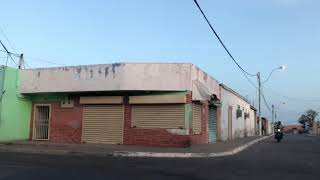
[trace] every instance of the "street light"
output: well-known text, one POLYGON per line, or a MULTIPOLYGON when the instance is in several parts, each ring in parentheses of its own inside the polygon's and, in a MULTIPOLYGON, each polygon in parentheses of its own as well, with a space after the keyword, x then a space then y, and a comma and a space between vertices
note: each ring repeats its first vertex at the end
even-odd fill
POLYGON ((286 66, 282 65, 273 69, 272 70, 269 75, 267 79, 261 83, 266 83, 270 78, 274 71, 279 70, 285 70, 286 68, 286 66))
POLYGON ((260 73, 260 72, 257 73, 258 83, 258 93, 259 91, 258 101, 259 117, 259 131, 262 136, 261 129, 261 123, 262 125, 261 118, 261 85, 262 83, 266 83, 269 79, 273 73, 274 71, 279 70, 284 70, 286 68, 283 64, 282 66, 274 68, 270 73, 268 77, 265 81, 261 82, 260 73))

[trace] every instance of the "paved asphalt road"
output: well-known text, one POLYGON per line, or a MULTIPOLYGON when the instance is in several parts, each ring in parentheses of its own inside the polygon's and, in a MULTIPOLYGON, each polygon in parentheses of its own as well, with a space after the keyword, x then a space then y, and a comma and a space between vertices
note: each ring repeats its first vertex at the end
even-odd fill
POLYGON ((226 157, 207 159, 168 159, 132 158, 81 156, 65 156, 43 155, 12 153, 0 153, 0 179, 18 180, 19 179, 64 180, 105 179, 103 180, 114 179, 146 179, 150 180, 163 179, 179 179, 183 180, 190 179, 196 180, 213 179, 261 180, 264 179, 272 180, 281 179, 309 179, 320 179, 320 138, 312 137, 307 137, 303 135, 291 135, 285 137, 284 141, 277 145, 272 138, 267 139, 236 155, 226 157))

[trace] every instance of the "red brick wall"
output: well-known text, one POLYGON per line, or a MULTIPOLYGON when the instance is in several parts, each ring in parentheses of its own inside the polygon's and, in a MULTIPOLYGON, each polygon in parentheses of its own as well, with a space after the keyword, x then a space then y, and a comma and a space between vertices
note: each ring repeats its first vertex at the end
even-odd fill
POLYGON ((155 146, 159 146, 166 147, 170 146, 175 147, 186 147, 190 146, 190 136, 188 135, 175 135, 171 134, 165 129, 146 129, 132 128, 131 125, 131 118, 132 106, 128 104, 125 105, 124 124, 124 141, 123 143, 127 145, 134 145, 155 146))
POLYGON ((191 91, 190 94, 186 94, 186 104, 191 104, 192 102, 191 97, 192 99, 191 95, 191 91))
MULTIPOLYGON (((191 135, 191 144, 207 144, 208 142, 208 115, 209 109, 208 104, 202 104, 201 115, 201 134, 194 135, 191 135)), ((192 133, 193 134, 192 129, 190 130, 192 133)))
MULTIPOLYGON (((50 125, 49 140, 50 142, 63 143, 81 143, 82 123, 82 105, 79 104, 79 98, 75 98, 77 99, 74 99, 74 107, 72 108, 61 108, 60 106, 60 102, 53 102, 55 101, 47 102, 39 102, 39 104, 50 104, 51 106, 51 114, 50 125)), ((32 130, 33 123, 34 105, 38 103, 37 102, 33 102, 32 115, 30 137, 32 140, 32 135, 33 131, 32 130)))
MULTIPOLYGON (((131 118, 132 106, 125 102, 124 126, 123 143, 127 145, 161 146, 166 147, 170 146, 177 147, 186 147, 191 145, 189 144, 203 144, 208 143, 208 105, 203 103, 202 108, 202 115, 201 120, 202 126, 202 130, 200 135, 192 135, 192 126, 190 129, 190 135, 175 135, 171 134, 165 129, 147 129, 131 128, 131 118)), ((69 109, 60 107, 60 102, 56 102, 52 101, 48 102, 39 102, 41 104, 51 104, 50 136, 49 139, 50 142, 65 143, 81 143, 82 123, 83 115, 82 117, 83 112, 82 105, 79 104, 79 97, 74 100, 74 107, 69 109)), ((35 109, 32 109, 32 114, 30 127, 30 137, 32 140, 33 113, 35 109)), ((186 95, 187 103, 191 103, 191 94, 186 95)), ((33 108, 34 108, 34 104, 37 104, 37 102, 33 102, 33 108)))

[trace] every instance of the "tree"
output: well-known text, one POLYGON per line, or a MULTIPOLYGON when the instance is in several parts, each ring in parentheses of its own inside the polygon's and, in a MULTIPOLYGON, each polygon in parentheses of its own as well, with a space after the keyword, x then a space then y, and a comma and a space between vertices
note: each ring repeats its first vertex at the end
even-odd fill
POLYGON ((309 125, 309 127, 313 127, 314 122, 316 117, 318 116, 318 112, 315 111, 311 109, 307 110, 303 115, 302 114, 298 120, 299 123, 303 125, 303 127, 304 129, 307 122, 309 125))

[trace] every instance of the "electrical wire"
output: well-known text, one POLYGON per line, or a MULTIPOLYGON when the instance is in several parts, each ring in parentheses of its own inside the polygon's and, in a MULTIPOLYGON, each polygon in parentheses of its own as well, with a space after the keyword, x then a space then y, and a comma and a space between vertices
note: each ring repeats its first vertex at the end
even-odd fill
POLYGON ((253 81, 249 78, 247 74, 244 73, 246 72, 241 71, 242 73, 251 85, 255 87, 257 90, 258 88, 253 81))
POLYGON ((9 39, 6 35, 2 27, 0 25, 0 31, 8 43, 10 47, 14 50, 15 53, 16 51, 16 50, 9 39))
POLYGON ((27 59, 33 61, 38 61, 54 65, 63 66, 65 66, 65 64, 56 63, 52 61, 41 58, 36 58, 25 56, 24 55, 24 59, 27 59))
POLYGON ((232 60, 238 67, 242 72, 249 76, 256 76, 256 74, 249 73, 248 71, 247 71, 242 67, 241 66, 235 59, 223 42, 218 34, 211 24, 210 22, 204 13, 202 9, 197 1, 198 0, 194 0, 194 2, 198 8, 204 18, 212 31, 220 43, 223 47, 224 49, 232 60))
MULTIPOLYGON (((0 43, 5 50, 8 55, 14 63, 14 64, 18 66, 18 65, 14 60, 11 55, 11 53, 10 53, 0 39, 0 43)), ((7 66, 7 63, 6 64, 7 66)))
MULTIPOLYGON (((26 56, 24 56, 24 59, 28 59, 32 61, 39 61, 50 64, 56 65, 65 66, 65 64, 56 63, 52 61, 44 59, 45 58, 37 58, 26 56)), ((20 54, 10 52, 7 52, 10 54, 16 57, 20 57, 22 55, 20 54)), ((0 50, 1 52, 5 52, 7 53, 6 51, 2 50, 0 50)))
POLYGON ((8 51, 8 52, 4 50, 1 50, 0 48, 1 53, 2 52, 8 53, 12 55, 17 56, 18 56, 19 58, 20 54, 14 53, 8 51))
POLYGON ((26 68, 31 69, 33 67, 29 64, 31 63, 24 62, 26 68))
POLYGON ((301 114, 301 112, 293 110, 286 109, 282 108, 275 107, 275 110, 277 110, 281 112, 286 112, 286 114, 301 114))
POLYGON ((311 99, 298 98, 292 97, 285 95, 282 94, 277 92, 271 88, 270 87, 262 86, 267 89, 272 93, 280 97, 282 97, 288 100, 297 101, 312 102, 320 102, 320 98, 319 97, 315 97, 311 99))
POLYGON ((266 106, 270 113, 272 113, 272 111, 267 101, 266 100, 265 96, 261 87, 261 92, 262 98, 266 106))

